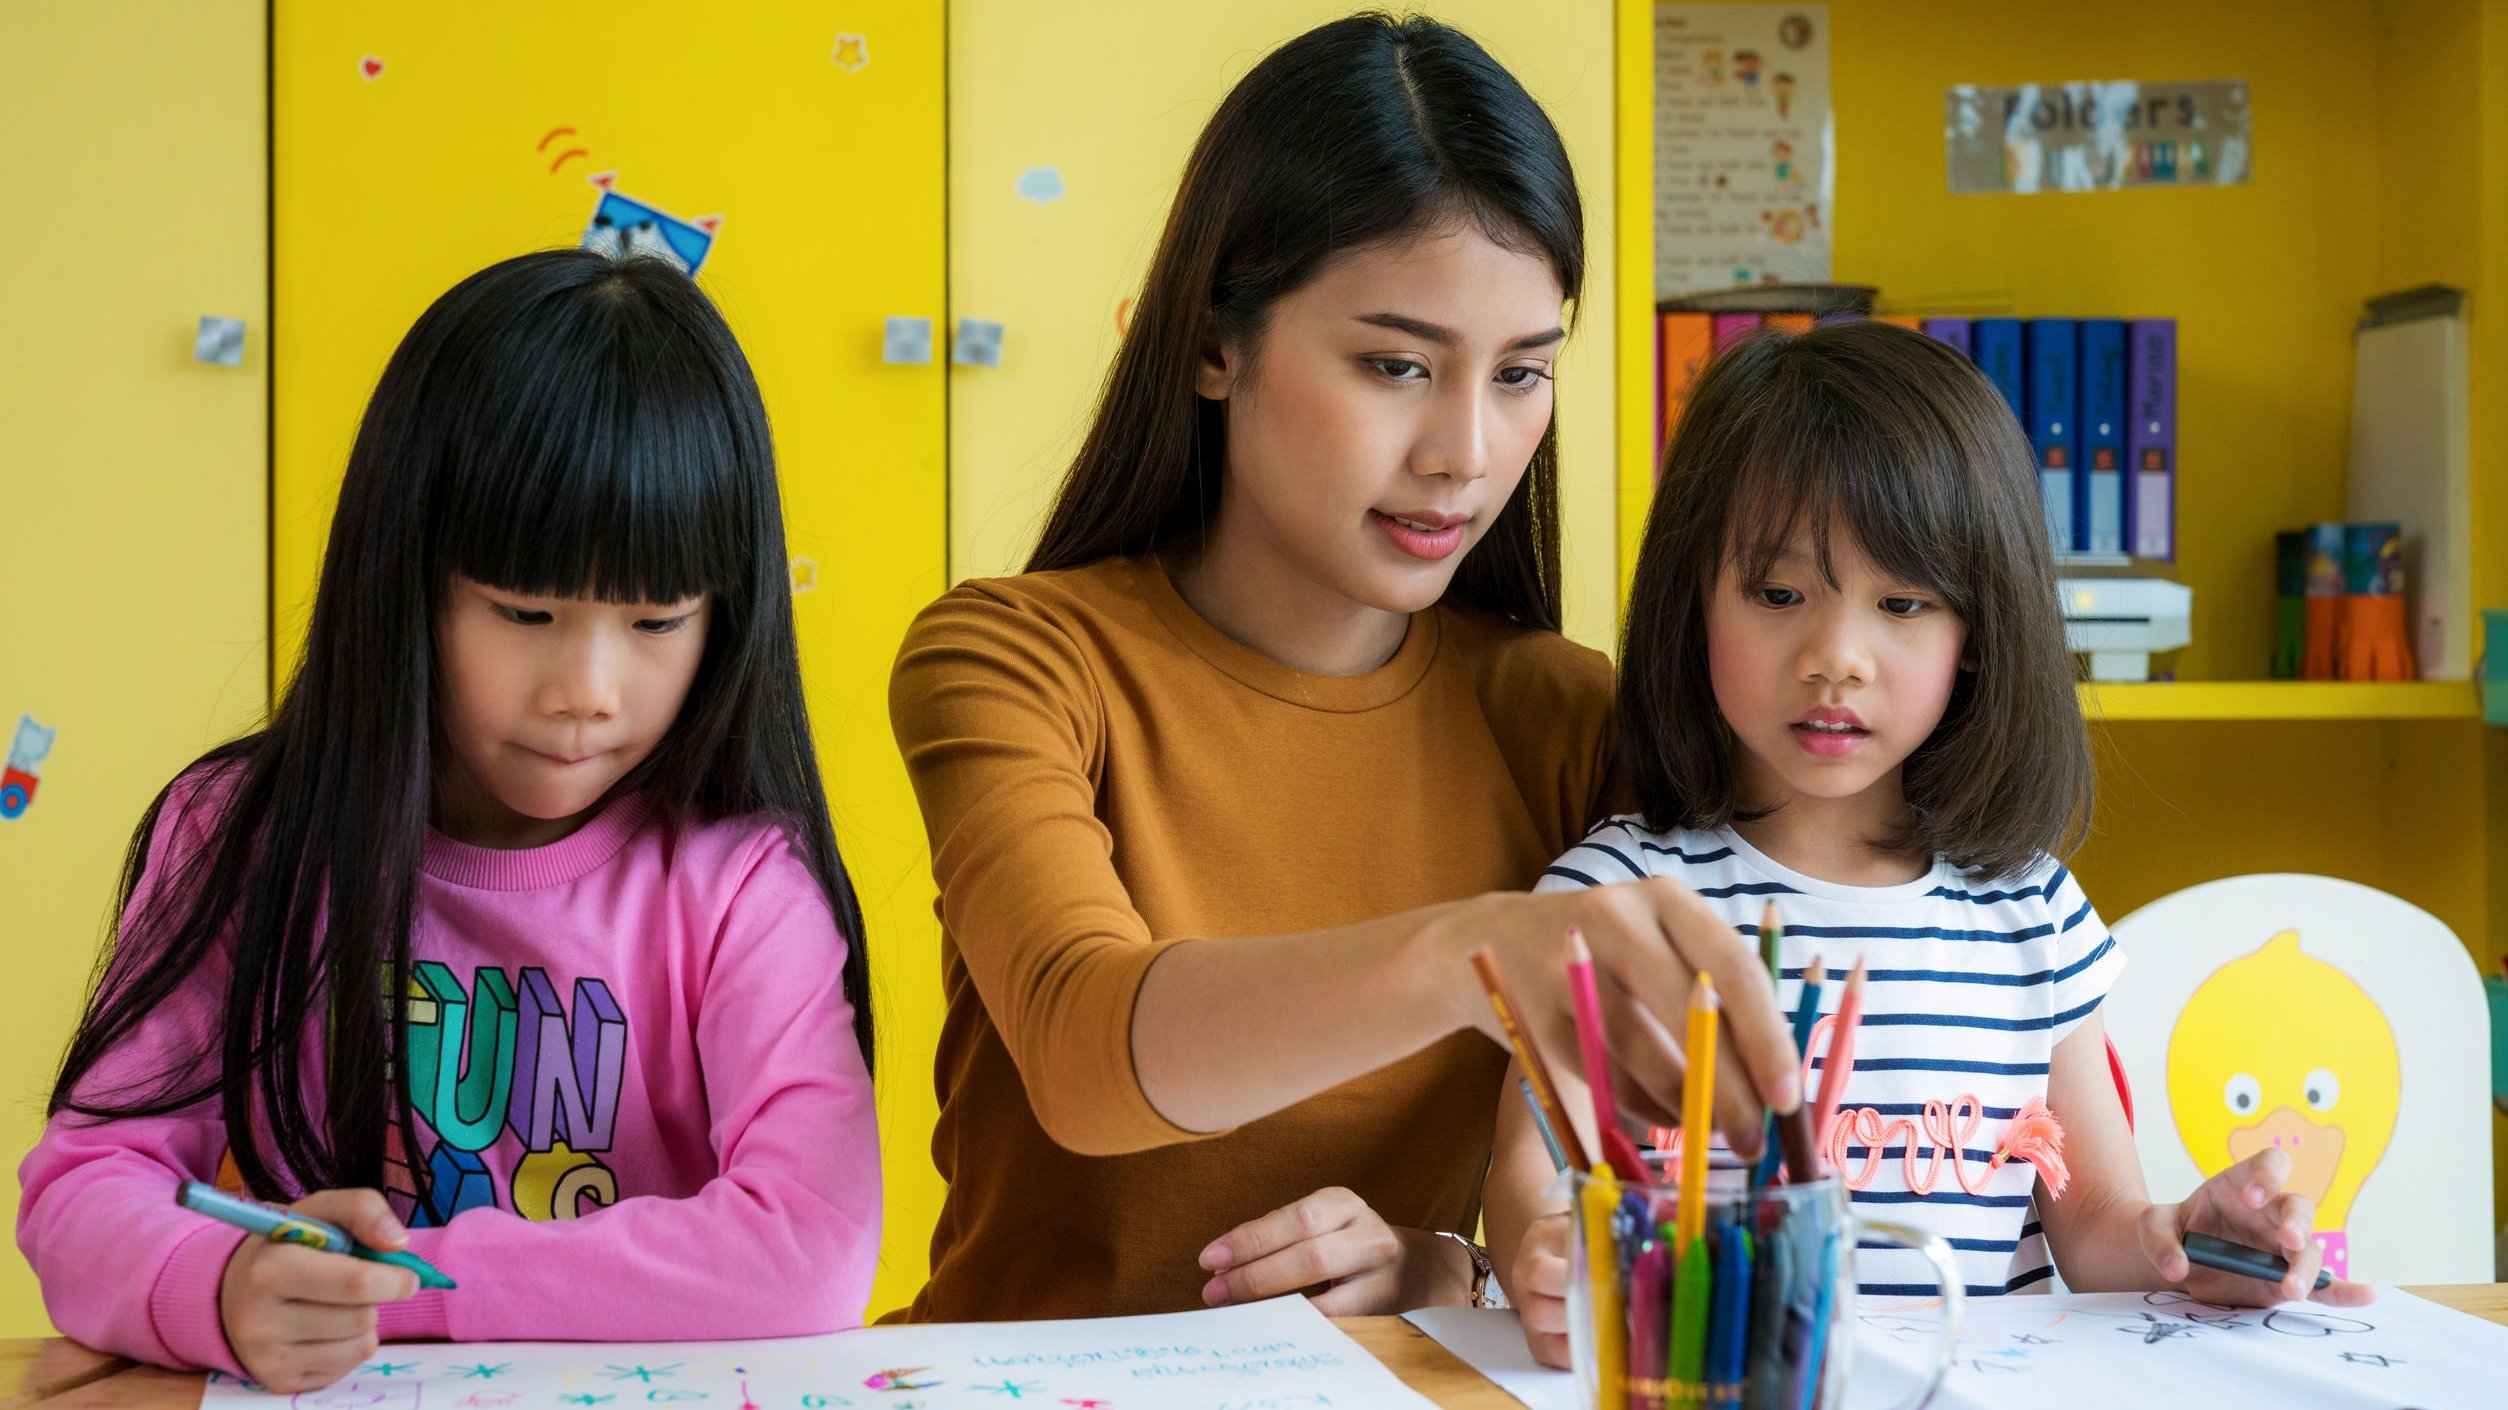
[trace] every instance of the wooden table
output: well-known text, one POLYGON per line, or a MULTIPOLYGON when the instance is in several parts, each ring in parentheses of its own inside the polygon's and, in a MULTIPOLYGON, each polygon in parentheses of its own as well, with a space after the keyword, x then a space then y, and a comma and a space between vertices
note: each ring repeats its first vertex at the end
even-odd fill
MULTIPOLYGON (((41 1403, 43 1410, 191 1410, 198 1402, 202 1378, 148 1367, 92 1351, 64 1339, 0 1340, 0 1410, 21 1410, 41 1403)), ((1516 1401, 1399 1317, 1338 1318, 1338 1325, 1412 1387, 1445 1410, 1521 1410, 1516 1401)), ((2423 1298, 2508 1326, 2508 1283, 2406 1288, 2423 1298)))

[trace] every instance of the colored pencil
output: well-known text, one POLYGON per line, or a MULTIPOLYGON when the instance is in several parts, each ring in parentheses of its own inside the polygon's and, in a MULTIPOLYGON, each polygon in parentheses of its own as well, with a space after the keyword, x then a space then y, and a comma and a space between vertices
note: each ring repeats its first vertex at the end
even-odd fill
POLYGON ((1587 1085, 1602 1157, 1621 1179, 1642 1184, 1651 1178, 1642 1156, 1620 1124, 1591 954, 1580 930, 1571 928, 1568 933, 1568 978, 1584 1079, 1587 1085))
POLYGON ((1719 1004, 1712 974, 1698 971, 1689 1010, 1685 1056, 1686 1066, 1682 1118, 1682 1177, 1678 1197, 1676 1258, 1687 1259, 1691 1245, 1703 1234, 1707 1160, 1713 1123, 1712 1112, 1719 1004))
POLYGON ((1860 1021, 1866 970, 1865 960, 1860 954, 1849 977, 1824 1058, 1818 1101, 1812 1115, 1814 1141, 1825 1141, 1828 1128, 1843 1097, 1848 1074, 1852 1066, 1856 1028, 1860 1021))
POLYGON ((1599 1405, 1616 1408, 1627 1396, 1628 1326, 1614 1226, 1619 1213, 1621 1187, 1607 1166, 1596 1166, 1580 1192, 1581 1216, 1592 1307, 1591 1316, 1599 1378, 1599 1405))
POLYGON ((1588 1169, 1592 1164, 1567 1117, 1542 1056, 1522 1027, 1522 1009, 1517 1005, 1492 952, 1485 947, 1472 952, 1469 957, 1521 1068, 1530 1082, 1539 1105, 1552 1126, 1558 1141, 1571 1166, 1588 1169))
POLYGON ((1528 1076, 1519 1075, 1518 1082, 1519 1091, 1550 1157, 1555 1172, 1568 1169, 1565 1154, 1534 1093, 1528 1076))
MULTIPOLYGON (((1810 1030, 1816 1023, 1825 975, 1825 961, 1815 957, 1804 975, 1793 1026, 1794 1049, 1799 1067, 1802 1054, 1807 1051, 1810 1030)), ((1768 1117, 1769 1140, 1753 1176, 1753 1186, 1765 1186, 1775 1179, 1780 1158, 1794 1170, 1792 1178, 1799 1182, 1810 1177, 1794 1144, 1800 1135, 1791 1135, 1780 1149, 1778 1115, 1772 1110, 1768 1117)), ((1804 1114, 1798 1125, 1808 1128, 1808 1114, 1799 1103, 1796 1111, 1804 1114)))

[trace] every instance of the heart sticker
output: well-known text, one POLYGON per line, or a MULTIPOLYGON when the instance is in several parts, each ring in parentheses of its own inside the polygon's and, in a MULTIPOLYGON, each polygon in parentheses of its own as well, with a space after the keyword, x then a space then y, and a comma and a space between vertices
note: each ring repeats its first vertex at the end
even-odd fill
POLYGON ((371 81, 380 76, 384 67, 383 63, 378 57, 366 56, 360 60, 359 70, 364 80, 371 81))

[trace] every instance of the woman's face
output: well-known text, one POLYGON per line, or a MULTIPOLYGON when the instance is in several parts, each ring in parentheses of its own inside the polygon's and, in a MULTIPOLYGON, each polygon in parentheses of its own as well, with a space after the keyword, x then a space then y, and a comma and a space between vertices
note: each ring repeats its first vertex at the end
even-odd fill
POLYGON ((1339 599, 1338 605, 1406 615, 1432 606, 1511 497, 1553 415, 1552 368, 1563 336, 1561 283, 1546 258, 1503 248, 1469 222, 1434 233, 1339 253, 1311 281, 1275 302, 1256 349, 1220 348, 1202 367, 1200 395, 1226 402, 1227 455, 1221 507, 1204 551, 1294 597, 1339 599))

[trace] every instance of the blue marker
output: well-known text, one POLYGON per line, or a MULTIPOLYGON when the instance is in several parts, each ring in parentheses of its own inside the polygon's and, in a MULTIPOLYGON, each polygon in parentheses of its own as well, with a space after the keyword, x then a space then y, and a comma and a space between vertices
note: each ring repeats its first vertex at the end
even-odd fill
POLYGON ((176 1202, 181 1206, 273 1242, 294 1243, 317 1250, 344 1254, 412 1271, 424 1288, 453 1289, 458 1285, 414 1252, 372 1249, 357 1243, 346 1231, 326 1221, 234 1197, 202 1182, 188 1181, 179 1186, 176 1202))

